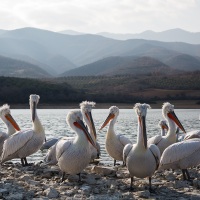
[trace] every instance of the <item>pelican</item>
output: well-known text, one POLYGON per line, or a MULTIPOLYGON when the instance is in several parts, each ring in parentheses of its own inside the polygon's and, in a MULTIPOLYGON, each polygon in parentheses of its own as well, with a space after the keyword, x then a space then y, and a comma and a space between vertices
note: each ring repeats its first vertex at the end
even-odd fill
MULTIPOLYGON (((83 101, 84 102, 80 103, 80 109, 82 113, 83 118, 85 122, 89 128, 89 131, 93 140, 94 141, 95 141, 97 149, 96 149, 91 145, 90 144, 91 154, 91 160, 93 160, 99 156, 100 154, 100 146, 98 142, 96 142, 96 131, 93 120, 91 112, 93 107, 95 106, 95 102, 83 101)), ((55 165, 57 164, 56 153, 56 146, 58 141, 62 139, 63 140, 68 141, 72 141, 76 138, 74 137, 64 137, 58 140, 57 139, 48 141, 43 145, 43 147, 49 145, 50 147, 49 143, 52 141, 56 143, 50 148, 45 157, 44 160, 48 165, 55 165)))
POLYGON ((187 132, 184 138, 184 140, 187 140, 191 139, 198 138, 200 139, 200 130, 192 130, 194 131, 187 132))
POLYGON ((185 130, 177 117, 174 111, 174 106, 168 102, 163 104, 162 111, 163 116, 166 120, 168 123, 169 128, 167 133, 166 136, 164 136, 158 135, 153 137, 148 140, 148 145, 153 144, 157 145, 160 150, 161 155, 165 149, 170 145, 176 142, 176 127, 175 122, 184 133, 185 131, 185 130))
POLYGON ((168 126, 166 122, 166 120, 160 120, 158 124, 160 126, 161 130, 161 136, 165 136, 165 134, 166 136, 165 129, 168 130, 168 126))
POLYGON ((91 157, 91 152, 89 144, 89 142, 95 147, 97 146, 96 145, 92 138, 83 122, 83 119, 82 114, 80 110, 71 110, 68 114, 66 120, 69 126, 76 132, 77 136, 74 137, 74 140, 61 140, 57 142, 56 147, 56 158, 58 162, 58 165, 62 172, 63 172, 62 181, 64 181, 64 177, 65 173, 72 174, 72 175, 77 174, 79 174, 79 181, 80 179, 80 172, 89 164, 91 157))
POLYGON ((183 174, 183 179, 186 180, 190 180, 190 176, 188 171, 187 168, 199 165, 200 163, 200 139, 190 139, 181 142, 175 143, 166 148, 163 153, 161 157, 159 169, 181 169, 183 174))
POLYGON ((124 147, 123 154, 123 159, 125 160, 126 164, 127 167, 131 176, 131 182, 130 189, 133 189, 133 177, 135 176, 139 178, 144 178, 149 177, 149 191, 151 192, 153 191, 151 187, 151 178, 155 171, 158 167, 159 166, 160 154, 159 148, 156 145, 152 144, 148 146, 147 145, 146 123, 146 119, 147 109, 151 107, 149 106, 151 105, 145 104, 136 103, 134 107, 135 110, 138 117, 138 126, 137 143, 132 145, 133 144, 128 144, 124 147))
POLYGON ((102 125, 100 129, 101 131, 110 121, 109 127, 107 132, 106 137, 105 147, 107 152, 114 160, 114 167, 116 163, 116 160, 123 161, 123 149, 125 145, 130 143, 131 145, 131 141, 123 135, 116 135, 114 128, 115 123, 119 114, 119 108, 115 106, 113 106, 109 108, 109 114, 108 116, 102 125))
POLYGON ((26 158, 28 156, 38 151, 44 142, 45 138, 45 134, 44 129, 38 117, 36 110, 37 105, 40 97, 38 95, 32 94, 30 97, 29 101, 32 118, 33 128, 28 130, 22 131, 20 131, 16 133, 11 136, 4 142, 2 155, 1 159, 1 163, 3 163, 14 158, 21 158, 22 165, 24 166, 28 165, 26 158))
POLYGON ((17 131, 21 130, 20 129, 18 125, 14 119, 13 118, 10 112, 10 106, 8 104, 4 104, 4 105, 0 107, 0 117, 7 127, 7 131, 6 133, 4 132, 0 132, 0 155, 2 154, 3 146, 3 144, 6 139, 17 131))
POLYGON ((84 120, 89 128, 89 132, 93 140, 94 142, 95 140, 96 146, 98 148, 94 148, 94 146, 90 144, 91 154, 91 160, 93 160, 97 158, 99 158, 100 152, 100 146, 98 142, 96 141, 97 139, 96 131, 93 120, 91 112, 93 107, 95 107, 96 102, 82 101, 84 102, 80 103, 80 109, 82 113, 83 117, 84 120))

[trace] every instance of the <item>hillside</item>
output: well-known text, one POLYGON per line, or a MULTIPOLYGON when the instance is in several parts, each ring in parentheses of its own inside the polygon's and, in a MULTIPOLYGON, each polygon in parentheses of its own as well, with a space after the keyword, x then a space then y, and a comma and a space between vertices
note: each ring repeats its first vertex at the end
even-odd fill
POLYGON ((186 54, 195 57, 200 57, 200 45, 195 45, 178 42, 161 42, 152 40, 134 39, 126 40, 124 41, 107 38, 97 35, 88 34, 80 35, 69 35, 33 28, 25 28, 5 32, 0 35, 0 55, 6 56, 11 58, 25 60, 23 61, 28 61, 27 59, 34 61, 32 64, 38 63, 41 68, 56 76, 70 69, 90 64, 108 57, 125 56, 134 56, 141 57, 145 56, 153 58, 168 65, 165 61, 177 55, 186 54))
POLYGON ((37 66, 26 62, 13 59, 2 56, 0 56, 0 76, 20 77, 38 78, 46 77, 50 77, 50 75, 48 73, 37 66))

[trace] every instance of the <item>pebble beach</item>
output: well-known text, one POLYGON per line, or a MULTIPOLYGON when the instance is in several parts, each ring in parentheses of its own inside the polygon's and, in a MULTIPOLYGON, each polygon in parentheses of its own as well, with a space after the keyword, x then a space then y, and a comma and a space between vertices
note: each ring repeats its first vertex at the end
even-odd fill
POLYGON ((35 163, 23 168, 19 162, 14 163, 8 162, 1 166, 0 178, 0 199, 13 200, 27 200, 32 199, 36 200, 59 199, 63 200, 66 199, 131 199, 141 199, 164 200, 168 199, 187 200, 200 200, 200 166, 190 169, 189 169, 193 182, 182 180, 182 174, 180 170, 172 171, 173 170, 156 171, 152 179, 152 187, 155 191, 155 193, 150 193, 148 189, 148 179, 142 179, 134 178, 134 189, 132 192, 129 188, 130 184, 130 178, 128 170, 124 166, 120 165, 115 166, 102 164, 101 163, 91 164, 81 173, 81 182, 78 181, 79 176, 66 175, 65 181, 61 183, 61 172, 58 166, 47 166, 42 162, 35 163))

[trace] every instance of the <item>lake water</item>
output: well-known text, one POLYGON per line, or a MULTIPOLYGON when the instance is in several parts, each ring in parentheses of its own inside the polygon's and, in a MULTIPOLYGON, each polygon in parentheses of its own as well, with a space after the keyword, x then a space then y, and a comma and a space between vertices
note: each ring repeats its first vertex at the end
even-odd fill
MULTIPOLYGON (((74 133, 66 123, 65 118, 70 109, 38 109, 38 115, 42 123, 45 128, 46 137, 47 139, 54 138, 58 138, 64 136, 73 136, 74 133)), ((115 131, 119 134, 123 134, 129 138, 133 143, 136 141, 137 129, 137 118, 134 109, 120 109, 120 113, 117 121, 115 127, 115 131)), ((108 125, 101 131, 98 130, 108 115, 108 109, 93 109, 92 113, 97 132, 98 143, 99 142, 101 146, 101 156, 102 162, 108 164, 113 163, 113 159, 109 157, 105 150, 105 137, 108 125)), ((187 132, 188 131, 198 129, 200 129, 200 123, 199 119, 200 109, 175 109, 175 112, 187 132)), ((146 121, 147 133, 148 138, 161 133, 158 125, 159 120, 162 119, 161 109, 150 109, 147 114, 146 121)), ((26 109, 15 109, 11 111, 13 117, 16 121, 22 130, 28 129, 32 127, 31 121, 30 110, 26 109)), ((43 159, 46 153, 39 151, 28 158, 28 161, 37 162, 43 159)), ((6 131, 5 125, 0 120, 0 131, 6 131)))

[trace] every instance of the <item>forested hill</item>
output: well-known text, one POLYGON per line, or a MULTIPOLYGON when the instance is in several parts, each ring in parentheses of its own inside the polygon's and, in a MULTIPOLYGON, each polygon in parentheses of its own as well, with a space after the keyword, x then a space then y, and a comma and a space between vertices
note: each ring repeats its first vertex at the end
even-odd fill
POLYGON ((140 101, 148 103, 160 100, 166 101, 173 100, 195 100, 199 101, 200 97, 200 73, 198 70, 197 72, 185 73, 178 75, 172 75, 168 76, 151 74, 152 75, 138 77, 131 75, 107 77, 109 76, 98 76, 70 77, 51 79, 36 79, 0 77, 0 81, 1 85, 0 90, 0 104, 8 103, 11 104, 28 104, 28 99, 30 94, 38 94, 41 96, 41 100, 40 104, 60 105, 64 105, 67 103, 78 103, 84 100, 91 100, 100 103, 135 103, 140 101))

